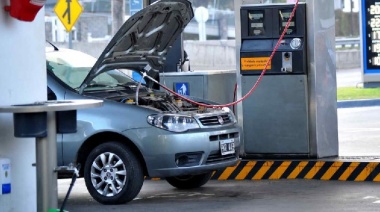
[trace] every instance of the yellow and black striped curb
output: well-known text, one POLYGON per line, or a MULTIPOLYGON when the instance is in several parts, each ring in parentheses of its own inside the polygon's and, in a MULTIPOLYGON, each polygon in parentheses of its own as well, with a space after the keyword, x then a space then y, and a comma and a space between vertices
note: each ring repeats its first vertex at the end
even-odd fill
POLYGON ((258 180, 299 179, 333 180, 348 181, 367 181, 380 182, 380 169, 379 162, 358 162, 336 161, 289 161, 285 160, 261 161, 255 161, 243 160, 233 167, 228 167, 222 170, 215 171, 212 177, 215 180, 258 180))

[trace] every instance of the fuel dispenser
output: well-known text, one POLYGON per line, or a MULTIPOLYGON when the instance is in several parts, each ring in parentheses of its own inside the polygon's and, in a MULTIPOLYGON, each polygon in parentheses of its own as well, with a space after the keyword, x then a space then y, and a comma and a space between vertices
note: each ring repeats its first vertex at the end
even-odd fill
MULTIPOLYGON (((262 82, 253 95, 258 101, 243 101, 243 116, 248 118, 243 119, 244 126, 249 126, 249 130, 244 132, 246 140, 251 142, 245 142, 245 151, 251 153, 282 154, 280 153, 308 154, 309 150, 307 107, 307 94, 306 39, 306 13, 305 4, 300 4, 281 44, 268 67, 262 82)), ((241 24, 248 27, 241 28, 242 44, 240 52, 241 61, 242 89, 243 93, 247 93, 263 70, 291 14, 294 5, 265 5, 263 6, 247 6, 241 8, 241 24)))
MULTIPOLYGON (((243 130, 242 147, 242 157, 251 158, 314 158, 338 155, 336 109, 336 95, 333 99, 329 93, 323 98, 323 95, 327 91, 323 89, 317 90, 315 80, 320 74, 326 74, 328 70, 322 70, 318 73, 311 65, 316 59, 312 57, 321 57, 315 54, 314 43, 313 18, 307 17, 307 6, 311 8, 319 4, 317 0, 310 0, 305 3, 299 3, 287 30, 258 87, 238 108, 238 121, 243 130), (320 121, 329 121, 329 123, 323 123, 323 127, 317 125, 317 121, 320 116, 320 121), (316 96, 320 97, 324 105, 316 102, 316 96), (331 118, 325 116, 331 114, 331 118), (309 54, 314 56, 309 58, 309 54)), ((268 61, 292 13, 295 4, 250 4, 245 0, 236 0, 235 5, 235 13, 239 15, 236 22, 237 64, 238 97, 247 94, 258 80, 268 61)), ((314 9, 310 9, 310 15, 314 15, 314 9)), ((334 81, 328 82, 334 87, 334 81)))

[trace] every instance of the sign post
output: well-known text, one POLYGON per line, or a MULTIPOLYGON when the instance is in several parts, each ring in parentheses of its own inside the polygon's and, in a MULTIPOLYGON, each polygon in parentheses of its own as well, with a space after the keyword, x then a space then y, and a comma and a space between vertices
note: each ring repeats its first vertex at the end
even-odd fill
POLYGON ((71 33, 72 28, 75 24, 83 10, 83 8, 77 0, 58 0, 58 1, 54 8, 54 11, 61 22, 64 26, 66 30, 69 34, 69 48, 72 48, 72 31, 71 33))
POLYGON ((194 15, 195 19, 198 23, 198 27, 199 39, 201 41, 206 41, 206 23, 209 18, 208 8, 207 10, 206 8, 201 6, 196 9, 194 15))

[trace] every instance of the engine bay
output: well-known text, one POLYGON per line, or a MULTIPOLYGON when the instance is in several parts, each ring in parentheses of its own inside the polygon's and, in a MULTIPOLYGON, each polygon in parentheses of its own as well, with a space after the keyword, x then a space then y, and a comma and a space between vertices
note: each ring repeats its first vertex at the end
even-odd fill
POLYGON ((135 89, 119 90, 97 91, 86 92, 87 95, 93 96, 105 99, 111 100, 125 104, 134 105, 139 106, 146 107, 163 112, 180 113, 207 113, 222 110, 218 108, 208 108, 196 105, 180 98, 172 94, 166 92, 149 89, 143 86, 138 93, 135 89), (136 102, 136 96, 138 96, 137 100, 136 102))

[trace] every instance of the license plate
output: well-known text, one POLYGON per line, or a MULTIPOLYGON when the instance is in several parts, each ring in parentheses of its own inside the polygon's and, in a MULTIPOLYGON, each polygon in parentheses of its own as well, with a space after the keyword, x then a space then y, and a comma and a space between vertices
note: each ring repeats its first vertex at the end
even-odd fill
POLYGON ((223 155, 234 154, 235 152, 235 146, 234 141, 233 139, 229 139, 227 140, 222 140, 220 141, 220 145, 221 155, 223 155))

